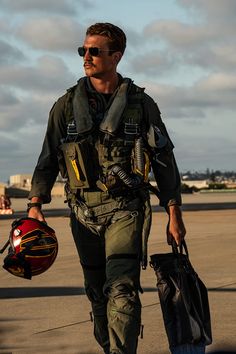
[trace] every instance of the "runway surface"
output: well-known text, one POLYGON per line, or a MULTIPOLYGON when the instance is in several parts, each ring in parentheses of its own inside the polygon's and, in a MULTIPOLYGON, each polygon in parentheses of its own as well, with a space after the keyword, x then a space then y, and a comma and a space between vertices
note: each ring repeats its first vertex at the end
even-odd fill
MULTIPOLYGON (((48 224, 56 230, 59 246, 59 251, 56 261, 48 271, 30 280, 15 277, 0 267, 0 354, 43 354, 47 353, 56 354, 102 354, 93 336, 93 324, 90 318, 90 305, 84 292, 83 275, 71 234, 69 224, 68 211, 63 202, 63 198, 58 198, 45 208, 48 224)), ((207 353, 226 352, 236 353, 236 318, 235 314, 236 304, 236 249, 235 245, 236 225, 235 194, 231 195, 192 196, 183 196, 184 206, 195 204, 195 210, 185 209, 183 213, 187 232, 186 238, 189 250, 191 262, 200 277, 207 285, 211 311, 213 338, 213 344, 207 348, 207 353), (212 208, 212 204, 216 205, 214 209, 206 209, 207 203, 212 208), (227 207, 219 208, 225 203, 227 207)), ((139 340, 138 354, 165 354, 169 353, 156 286, 156 278, 152 268, 148 267, 141 275, 141 284, 144 292, 141 296, 142 306, 142 323, 144 327, 144 338, 139 340)), ((158 211, 156 199, 152 197, 153 212, 153 220, 149 242, 149 255, 155 253, 170 252, 170 248, 166 242, 165 230, 167 221, 167 213, 158 211)), ((0 247, 7 240, 12 220, 6 219, 0 216, 0 247)), ((25 216, 25 211, 26 200, 12 200, 15 211, 13 218, 25 216)), ((2 265, 5 253, 0 258, 2 265)))

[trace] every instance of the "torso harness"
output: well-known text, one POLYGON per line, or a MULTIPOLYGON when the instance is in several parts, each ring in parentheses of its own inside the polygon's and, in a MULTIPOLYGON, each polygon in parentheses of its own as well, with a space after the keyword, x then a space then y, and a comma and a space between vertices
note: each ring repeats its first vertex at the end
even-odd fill
POLYGON ((86 89, 86 78, 82 78, 75 87, 69 90, 66 116, 70 119, 67 129, 67 136, 61 147, 64 155, 68 176, 68 183, 71 191, 75 192, 81 189, 92 190, 97 189, 111 193, 118 194, 125 190, 139 188, 148 180, 149 166, 149 160, 147 152, 145 148, 145 136, 146 132, 145 123, 143 117, 143 109, 142 104, 144 96, 144 89, 140 88, 132 83, 131 79, 124 79, 118 89, 109 107, 105 112, 103 118, 99 124, 96 120, 96 113, 89 104, 88 95, 86 89))
POLYGON ((147 241, 151 225, 151 207, 147 188, 148 176, 150 168, 147 144, 147 128, 144 118, 143 106, 144 90, 133 84, 130 79, 124 79, 114 95, 112 102, 99 121, 96 116, 98 112, 92 109, 86 88, 86 78, 81 78, 77 85, 69 90, 67 98, 66 116, 68 121, 67 130, 67 136, 61 147, 64 157, 68 176, 67 191, 68 202, 79 220, 96 232, 100 232, 104 222, 104 214, 125 208, 137 210, 136 201, 141 201, 144 217, 142 236, 142 267, 145 268, 147 264, 147 241), (111 201, 104 205, 91 206, 79 198, 84 191, 99 191, 107 193, 112 196, 111 201), (132 200, 133 205, 127 204, 127 199, 132 200), (126 198, 130 194, 136 197, 126 198))

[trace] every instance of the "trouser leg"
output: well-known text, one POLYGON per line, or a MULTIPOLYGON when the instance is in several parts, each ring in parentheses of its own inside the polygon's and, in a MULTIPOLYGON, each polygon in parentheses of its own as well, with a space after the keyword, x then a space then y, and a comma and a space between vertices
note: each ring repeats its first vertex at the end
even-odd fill
POLYGON ((141 245, 142 223, 142 215, 132 212, 127 215, 127 212, 122 218, 122 213, 120 213, 120 219, 115 215, 115 222, 109 226, 105 233, 107 262, 106 267, 106 282, 103 290, 108 297, 108 305, 107 309, 108 319, 108 325, 111 353, 128 354, 136 354, 141 321, 141 305, 139 297, 140 281, 140 259, 141 245))
POLYGON ((86 279, 85 285, 85 289, 87 296, 91 302, 93 315, 94 327, 94 335, 97 341, 104 350, 108 350, 109 348, 108 320, 107 319, 107 300, 103 293, 103 283, 99 282, 94 282, 93 280, 95 276, 102 280, 102 274, 99 272, 88 272, 84 269, 84 275, 86 279))
MULTIPOLYGON (((129 276, 125 277, 120 276, 115 282, 111 281, 109 286, 106 289, 107 294, 109 299, 107 308, 108 320, 108 326, 110 342, 110 346, 114 353, 125 354, 134 354, 136 353, 141 322, 141 305, 138 292, 138 287, 129 276)), ((112 261, 114 268, 120 265, 118 261, 112 261)), ((126 260, 125 259, 126 265, 131 262, 126 260)))
POLYGON ((90 229, 87 228, 77 220, 73 213, 71 216, 71 225, 73 237, 77 248, 83 270, 84 276, 85 291, 91 303, 94 321, 94 335, 97 341, 104 350, 105 353, 109 353, 109 337, 107 325, 107 299, 103 293, 103 287, 106 279, 105 270, 105 247, 104 238, 92 233, 90 229))
POLYGON ((140 279, 140 267, 141 245, 143 222, 143 215, 137 211, 126 211, 115 212, 113 218, 105 230, 105 238, 92 233, 90 229, 78 222, 73 214, 71 218, 72 231, 84 271, 86 292, 92 303, 93 311, 97 314, 103 314, 103 320, 101 321, 102 316, 95 316, 95 337, 106 353, 110 341, 110 352, 121 354, 136 354, 141 319, 141 305, 139 297, 140 279), (104 292, 108 299, 108 332, 106 326, 106 318, 104 314, 106 299, 101 290, 101 285, 105 279, 104 292), (106 257, 106 273, 102 273, 102 268, 105 264, 106 257), (98 278, 96 274, 100 268, 101 273, 98 278), (98 283, 96 280, 103 279, 98 283))

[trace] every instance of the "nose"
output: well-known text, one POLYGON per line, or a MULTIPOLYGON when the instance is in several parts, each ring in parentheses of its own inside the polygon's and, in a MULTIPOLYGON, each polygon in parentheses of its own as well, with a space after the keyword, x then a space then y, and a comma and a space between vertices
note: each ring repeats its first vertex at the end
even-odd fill
POLYGON ((85 62, 87 60, 91 60, 92 57, 89 52, 89 51, 87 47, 86 49, 84 57, 85 62))

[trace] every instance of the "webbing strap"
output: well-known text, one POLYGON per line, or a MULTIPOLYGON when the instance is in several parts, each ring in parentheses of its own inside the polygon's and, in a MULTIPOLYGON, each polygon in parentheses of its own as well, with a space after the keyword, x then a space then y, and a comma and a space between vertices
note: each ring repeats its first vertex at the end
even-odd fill
POLYGON ((118 209, 122 208, 123 205, 124 207, 124 203, 123 201, 119 201, 119 202, 114 200, 108 203, 100 205, 93 207, 88 207, 86 204, 80 203, 77 206, 77 207, 82 209, 83 213, 86 210, 92 215, 96 217, 99 216, 110 213, 115 210, 118 209))

